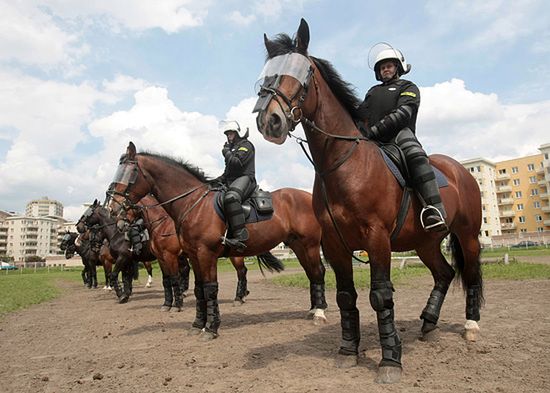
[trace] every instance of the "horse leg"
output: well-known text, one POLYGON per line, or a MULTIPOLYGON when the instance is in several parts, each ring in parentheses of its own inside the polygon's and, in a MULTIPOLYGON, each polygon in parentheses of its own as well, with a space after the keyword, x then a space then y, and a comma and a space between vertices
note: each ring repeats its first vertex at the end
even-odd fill
POLYGON ((187 292, 189 288, 189 284, 190 266, 186 257, 181 254, 178 258, 178 265, 180 284, 180 291, 182 295, 182 298, 187 296, 187 292))
POLYGON ((440 249, 440 243, 436 242, 428 247, 426 246, 416 249, 418 256, 431 271, 434 281, 434 286, 428 299, 427 303, 420 316, 423 321, 421 332, 425 340, 433 338, 431 333, 435 331, 443 303, 448 289, 455 274, 454 270, 448 263, 440 249))
POLYGON ((118 267, 115 266, 112 270, 109 277, 110 286, 115 290, 115 294, 119 299, 122 294, 122 292, 118 282, 118 277, 119 271, 118 267))
POLYGON ((195 282, 194 293, 196 300, 196 316, 191 328, 189 334, 193 335, 196 334, 200 334, 205 327, 207 320, 207 306, 204 291, 203 282, 196 279, 195 282))
POLYGON ((123 289, 121 296, 119 296, 119 303, 121 304, 126 303, 128 302, 132 292, 132 288, 133 272, 125 269, 122 273, 123 289))
POLYGON ((87 273, 85 265, 81 273, 82 280, 84 285, 86 286, 87 282, 87 273))
POLYGON ((330 264, 335 274, 337 291, 336 298, 337 303, 340 312, 342 337, 336 361, 336 367, 341 368, 349 368, 357 365, 358 355, 358 350, 360 339, 360 328, 359 311, 356 306, 357 295, 354 284, 351 257, 344 251, 340 249, 339 239, 333 239, 332 242, 324 237, 322 241, 324 256, 330 264))
POLYGON ((391 252, 388 234, 373 232, 368 239, 368 250, 371 269, 371 287, 369 297, 371 306, 376 313, 380 341, 382 352, 382 359, 379 364, 378 374, 375 382, 384 384, 391 383, 396 383, 400 381, 402 372, 402 365, 401 361, 402 349, 401 341, 396 328, 394 318, 393 286, 390 279, 391 265, 391 252))
POLYGON ((234 258, 230 258, 233 265, 237 272, 238 282, 236 290, 236 293, 233 305, 241 305, 245 303, 245 298, 249 293, 247 286, 247 269, 244 263, 244 258, 234 258))
POLYGON ((97 289, 98 285, 97 274, 97 268, 95 264, 95 262, 92 267, 92 275, 91 280, 92 288, 97 289))
POLYGON ((480 329, 478 325, 480 318, 480 308, 484 300, 483 293, 483 283, 480 259, 480 244, 477 235, 477 231, 470 231, 466 234, 451 234, 450 244, 458 273, 461 277, 464 289, 466 293, 466 317, 465 330, 463 336, 468 341, 476 341, 478 337, 480 329))
POLYGON ((218 337, 218 329, 221 322, 218 303, 218 284, 217 280, 212 282, 207 282, 203 284, 204 292, 204 297, 206 302, 207 318, 203 336, 202 337, 203 341, 207 341, 218 337))
POLYGON ((164 312, 170 311, 173 301, 173 296, 171 284, 170 276, 163 271, 162 274, 162 281, 164 292, 164 299, 165 297, 164 303, 161 308, 161 311, 164 312))
POLYGON ((180 284, 179 274, 175 274, 177 275, 172 275, 170 278, 171 286, 171 290, 173 293, 174 302, 174 306, 172 309, 172 311, 178 312, 182 311, 183 305, 183 299, 180 284))
POLYGON ((145 286, 148 288, 150 288, 151 287, 153 282, 152 267, 151 262, 144 262, 144 265, 146 269, 148 276, 147 281, 145 286))
POLYGON ((324 278, 326 270, 321 260, 318 243, 311 247, 306 247, 303 242, 297 240, 288 243, 289 247, 294 251, 300 263, 304 269, 310 282, 310 294, 311 306, 308 315, 312 317, 314 325, 318 325, 328 322, 324 312, 328 306, 325 297, 325 285, 324 278))

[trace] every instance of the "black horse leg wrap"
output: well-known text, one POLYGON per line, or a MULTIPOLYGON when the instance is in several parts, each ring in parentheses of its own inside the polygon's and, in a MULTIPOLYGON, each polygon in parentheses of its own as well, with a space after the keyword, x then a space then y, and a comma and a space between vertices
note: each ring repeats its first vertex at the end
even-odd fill
POLYGON ((338 291, 337 296, 337 303, 340 309, 341 320, 342 338, 339 353, 345 355, 357 355, 360 339, 360 323, 359 312, 356 306, 357 292, 356 294, 355 288, 347 291, 338 291))
POLYGON ((182 294, 180 286, 179 278, 176 274, 176 276, 170 276, 171 290, 173 294, 174 302, 174 306, 178 307, 182 307, 183 305, 183 301, 182 294))
POLYGON ((246 293, 247 289, 247 279, 245 278, 243 279, 239 279, 238 282, 236 292, 236 299, 241 299, 243 298, 248 294, 246 293))
POLYGON ((480 285, 472 285, 467 288, 466 294, 466 319, 469 320, 480 321, 480 285))
POLYGON ((436 284, 431 292, 430 296, 425 307, 422 312, 420 318, 432 323, 437 324, 439 317, 441 308, 443 304, 446 294, 448 287, 444 287, 443 285, 438 285, 436 284))
POLYGON ((167 275, 166 277, 163 277, 162 284, 163 282, 164 294, 165 297, 164 306, 171 307, 173 302, 172 290, 171 286, 170 279, 167 275))
POLYGON ((376 311, 380 341, 382 349, 382 359, 380 366, 390 365, 391 366, 401 365, 402 345, 394 323, 394 312, 393 293, 394 289, 391 281, 372 281, 369 299, 372 307, 376 311))
POLYGON ((203 284, 199 282, 195 282, 194 294, 196 298, 196 316, 195 320, 192 325, 195 328, 201 329, 205 327, 206 323, 206 317, 207 307, 204 292, 203 284))
POLYGON ((217 333, 219 327, 221 322, 220 318, 217 295, 218 296, 218 282, 212 282, 204 284, 204 294, 206 302, 207 308, 207 320, 205 330, 213 333, 217 333))
POLYGON ((325 286, 324 282, 310 282, 310 288, 311 308, 326 309, 328 306, 326 302, 325 295, 325 286))

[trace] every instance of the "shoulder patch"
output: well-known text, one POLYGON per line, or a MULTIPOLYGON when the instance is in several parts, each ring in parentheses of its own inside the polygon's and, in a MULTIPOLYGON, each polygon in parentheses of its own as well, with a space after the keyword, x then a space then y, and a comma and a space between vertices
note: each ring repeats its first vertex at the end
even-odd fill
POLYGON ((400 93, 400 96, 409 96, 415 98, 417 96, 416 93, 407 91, 400 93))
POLYGON ((239 146, 238 151, 245 151, 245 152, 249 150, 248 148, 244 147, 240 147, 239 146))

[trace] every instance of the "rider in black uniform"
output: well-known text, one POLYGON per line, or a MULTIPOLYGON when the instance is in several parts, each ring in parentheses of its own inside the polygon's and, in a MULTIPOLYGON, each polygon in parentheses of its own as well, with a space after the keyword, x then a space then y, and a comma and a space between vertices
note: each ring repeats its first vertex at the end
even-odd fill
POLYGON ((390 47, 379 52, 376 58, 374 68, 376 79, 383 83, 374 86, 369 90, 359 108, 362 117, 368 126, 361 127, 361 131, 370 139, 384 143, 392 142, 398 145, 404 153, 412 179, 412 185, 422 198, 425 206, 421 213, 421 221, 425 230, 434 231, 446 230, 447 226, 445 222, 446 213, 443 206, 433 170, 429 164, 428 157, 415 135, 415 126, 420 100, 420 93, 418 87, 413 83, 399 77, 409 72, 412 67, 405 62, 404 57, 400 51, 390 47))
POLYGON ((224 145, 222 151, 225 162, 225 171, 218 179, 229 188, 224 196, 223 203, 225 213, 230 229, 231 237, 222 237, 222 242, 230 247, 234 248, 238 251, 242 251, 247 246, 243 243, 249 238, 248 232, 245 226, 245 218, 242 207, 242 201, 246 200, 254 191, 256 187, 255 170, 255 149, 252 143, 248 139, 248 129, 244 134, 236 121, 223 121, 219 123, 221 129, 227 137, 227 141, 224 145))

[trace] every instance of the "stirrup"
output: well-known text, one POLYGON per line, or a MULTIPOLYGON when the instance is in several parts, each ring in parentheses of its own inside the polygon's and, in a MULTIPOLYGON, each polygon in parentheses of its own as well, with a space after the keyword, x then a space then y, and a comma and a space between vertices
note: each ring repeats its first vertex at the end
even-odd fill
POLYGON ((236 250, 238 252, 242 252, 248 247, 243 242, 237 239, 226 238, 228 237, 222 235, 221 239, 221 243, 224 245, 236 250))
POLYGON ((422 210, 420 214, 420 220, 422 226, 425 231, 444 231, 448 230, 447 225, 443 217, 441 212, 435 206, 431 205, 426 205, 422 210), (433 224, 427 225, 424 221, 424 214, 431 211, 433 213, 435 210, 435 214, 439 220, 433 224))

